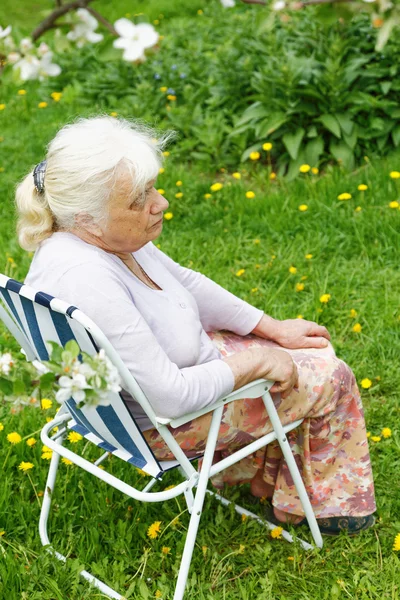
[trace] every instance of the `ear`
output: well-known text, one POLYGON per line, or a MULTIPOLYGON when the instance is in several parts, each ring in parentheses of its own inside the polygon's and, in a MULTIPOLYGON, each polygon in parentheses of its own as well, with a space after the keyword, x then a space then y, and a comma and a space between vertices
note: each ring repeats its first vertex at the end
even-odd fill
POLYGON ((86 213, 82 212, 75 215, 75 224, 77 228, 83 229, 93 235, 97 237, 102 237, 103 231, 99 225, 95 222, 92 216, 86 213))

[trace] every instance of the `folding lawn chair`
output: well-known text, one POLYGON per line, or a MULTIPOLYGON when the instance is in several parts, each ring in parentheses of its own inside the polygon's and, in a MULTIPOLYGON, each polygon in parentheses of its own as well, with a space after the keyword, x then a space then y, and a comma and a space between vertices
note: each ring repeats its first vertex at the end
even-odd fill
MULTIPOLYGON (((53 450, 40 516, 39 531, 43 546, 50 546, 47 530, 47 523, 60 455, 64 457, 135 500, 145 502, 162 502, 183 494, 191 516, 173 600, 183 598, 206 491, 225 505, 232 503, 207 489, 208 479, 231 465, 277 439, 287 463, 303 507, 316 547, 323 547, 322 538, 306 491, 285 433, 299 426, 302 420, 282 426, 269 392, 272 383, 265 380, 257 380, 228 395, 211 406, 175 419, 158 418, 147 398, 111 344, 96 324, 77 308, 67 303, 0 274, 0 296, 4 301, 4 307, 0 304, 0 317, 22 347, 28 360, 48 361, 46 342, 54 341, 64 346, 67 341, 75 339, 81 350, 93 356, 101 347, 120 373, 123 386, 142 407, 174 455, 177 460, 157 461, 119 393, 111 393, 111 405, 94 408, 78 408, 72 397, 65 403, 54 419, 43 427, 41 437, 44 444, 53 450), (224 404, 246 397, 262 396, 273 427, 273 431, 220 461, 212 465, 224 404), (177 427, 207 412, 212 412, 212 420, 204 453, 201 471, 197 471, 176 442, 169 429, 177 427), (99 468, 110 453, 144 471, 153 478, 141 491, 99 468), (77 431, 89 441, 105 451, 103 455, 93 463, 62 445, 68 430, 77 431), (160 480, 165 472, 178 467, 185 480, 171 489, 150 493, 151 488, 160 480), (55 427, 59 428, 56 434, 49 438, 49 433, 55 427)), ((80 574, 110 598, 122 599, 121 595, 83 569, 80 574)), ((235 504, 236 511, 256 520, 270 530, 276 526, 260 518, 255 514, 235 504)), ((58 559, 65 562, 66 557, 49 547, 58 559)), ((282 536, 291 543, 294 538, 284 530, 282 536)), ((312 545, 299 539, 302 548, 313 549, 312 545)))

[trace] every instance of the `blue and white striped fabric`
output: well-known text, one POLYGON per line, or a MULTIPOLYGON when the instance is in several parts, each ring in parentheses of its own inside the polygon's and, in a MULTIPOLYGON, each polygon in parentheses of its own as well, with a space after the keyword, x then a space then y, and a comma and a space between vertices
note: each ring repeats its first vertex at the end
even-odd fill
MULTIPOLYGON (((53 341, 64 346, 68 340, 76 340, 82 351, 92 355, 96 353, 98 349, 91 335, 73 316, 77 308, 67 303, 42 292, 38 292, 26 285, 0 274, 0 295, 9 314, 38 359, 46 361, 49 357, 45 342, 53 341)), ((98 446, 132 464, 154 477, 159 477, 164 470, 157 460, 120 395, 110 392, 111 405, 107 406, 77 408, 75 401, 71 398, 66 403, 72 418, 70 427, 98 446)))

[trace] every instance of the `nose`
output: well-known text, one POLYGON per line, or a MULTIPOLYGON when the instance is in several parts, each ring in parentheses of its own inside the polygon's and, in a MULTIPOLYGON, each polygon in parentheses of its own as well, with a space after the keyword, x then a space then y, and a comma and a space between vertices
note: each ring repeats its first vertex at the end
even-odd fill
POLYGON ((167 199, 158 192, 157 191, 158 196, 156 206, 156 211, 155 209, 156 214, 158 212, 164 211, 169 207, 169 203, 167 199))

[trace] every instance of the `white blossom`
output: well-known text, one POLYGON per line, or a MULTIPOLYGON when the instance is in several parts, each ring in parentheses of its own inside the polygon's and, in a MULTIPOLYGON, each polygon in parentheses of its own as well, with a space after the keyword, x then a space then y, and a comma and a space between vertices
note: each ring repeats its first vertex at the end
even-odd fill
POLYGON ((12 26, 10 25, 3 29, 0 25, 0 39, 6 38, 11 32, 12 28, 12 26))
POLYGON ((0 373, 2 373, 7 375, 10 371, 12 366, 13 366, 13 362, 12 355, 9 353, 4 353, 4 354, 0 356, 0 373))
POLYGON ((7 55, 7 60, 10 64, 14 64, 23 57, 17 52, 12 52, 7 55))
POLYGON ((72 378, 67 376, 61 376, 58 382, 58 384, 60 387, 56 394, 56 399, 60 404, 68 400, 72 397, 77 403, 81 402, 85 399, 86 395, 84 391, 85 389, 89 389, 90 387, 87 382, 85 377, 81 374, 75 374, 72 378))
POLYGON ((115 28, 120 37, 113 42, 114 48, 123 49, 123 59, 130 62, 141 60, 145 60, 145 50, 153 46, 157 43, 159 36, 152 25, 145 23, 141 23, 136 25, 126 18, 122 18, 113 23, 115 28))
POLYGON ((37 49, 37 52, 38 56, 43 57, 46 53, 50 51, 50 49, 48 45, 44 42, 41 42, 41 43, 37 49))
POLYGON ((286 6, 286 2, 283 0, 277 0, 273 5, 273 10, 278 11, 283 10, 286 6))
POLYGON ((29 54, 14 64, 14 69, 19 69, 20 73, 20 78, 24 81, 38 79, 42 81, 48 76, 58 76, 61 72, 61 66, 51 62, 53 54, 51 51, 47 51, 40 60, 35 56, 29 54))
POLYGON ((230 8, 235 6, 235 0, 220 0, 223 7, 226 8, 230 8))
POLYGON ((86 42, 96 43, 103 40, 103 35, 94 31, 98 26, 98 21, 85 9, 81 8, 76 11, 76 15, 79 21, 67 35, 68 39, 76 42, 77 47, 80 48, 84 46, 86 42))
POLYGON ((24 53, 26 53, 30 51, 35 48, 34 47, 32 41, 30 38, 23 38, 20 42, 20 50, 24 53))

